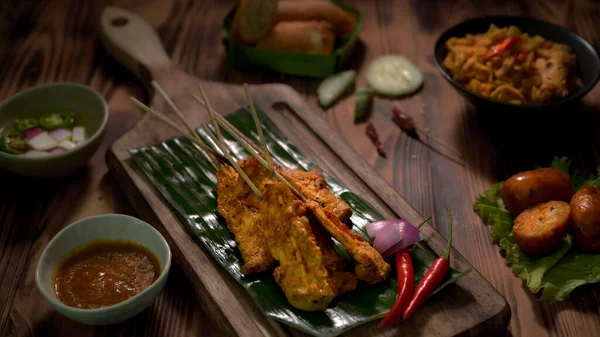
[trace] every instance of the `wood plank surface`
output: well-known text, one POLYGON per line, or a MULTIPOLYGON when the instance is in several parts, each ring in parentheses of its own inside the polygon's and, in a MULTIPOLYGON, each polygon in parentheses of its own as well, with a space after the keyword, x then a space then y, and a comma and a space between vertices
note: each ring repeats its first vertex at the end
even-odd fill
MULTIPOLYGON (((98 18, 103 7, 110 3, 134 10, 156 27, 167 52, 186 72, 203 79, 233 83, 257 83, 284 82, 294 87, 317 109, 314 94, 318 81, 277 75, 236 71, 228 66, 220 39, 220 21, 232 2, 227 1, 125 0, 110 1, 56 0, 5 0, 0 3, 0 100, 38 84, 62 81, 86 82, 100 92, 109 100, 110 116, 106 139, 86 170, 70 178, 44 183, 33 182, 6 174, 0 175, 0 336, 183 336, 216 335, 200 304, 189 295, 193 290, 178 267, 174 267, 164 292, 151 309, 125 324, 103 328, 90 328, 71 322, 52 311, 34 286, 33 273, 39 254, 52 236, 69 223, 86 216, 114 212, 136 214, 107 172, 104 157, 108 146, 137 122, 141 115, 128 101, 129 95, 144 96, 140 81, 106 55, 98 40, 98 18)), ((489 231, 471 210, 473 198, 492 183, 505 177, 518 163, 510 162, 510 156, 499 156, 493 140, 479 126, 474 110, 445 83, 435 68, 431 58, 434 41, 444 29, 465 19, 492 14, 528 15, 564 26, 577 32, 598 48, 600 44, 600 4, 596 1, 577 0, 527 1, 458 0, 396 1, 387 0, 369 1, 343 1, 361 10, 366 18, 361 34, 362 50, 356 57, 359 85, 364 83, 364 65, 377 56, 388 53, 402 53, 414 60, 425 72, 426 85, 419 95, 397 102, 437 138, 459 150, 468 158, 466 168, 457 167, 408 137, 390 123, 389 100, 377 99, 371 117, 382 139, 388 158, 379 158, 363 134, 364 126, 352 124, 353 97, 348 96, 340 103, 322 114, 330 126, 363 157, 422 214, 434 216, 433 224, 445 234, 444 207, 452 207, 458 221, 455 246, 508 300, 512 310, 512 318, 508 331, 497 333, 518 336, 595 336, 600 329, 599 293, 596 286, 586 286, 577 290, 564 302, 549 304, 538 303, 509 271, 489 236, 489 231)), ((578 163, 589 169, 597 164, 594 148, 597 143, 597 126, 588 145, 578 149, 578 163)), ((596 126, 600 109, 600 88, 596 87, 583 101, 596 126)))

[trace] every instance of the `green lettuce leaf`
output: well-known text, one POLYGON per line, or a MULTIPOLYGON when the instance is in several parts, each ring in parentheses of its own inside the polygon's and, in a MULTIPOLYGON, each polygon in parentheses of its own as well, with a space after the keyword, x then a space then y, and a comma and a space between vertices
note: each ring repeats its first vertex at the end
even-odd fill
POLYGON ((555 157, 550 166, 550 167, 558 169, 564 172, 565 174, 570 175, 569 169, 570 169, 571 160, 569 158, 565 157, 555 157))
POLYGON ((592 186, 596 188, 600 189, 600 168, 598 168, 596 174, 591 175, 589 178, 582 183, 581 182, 581 186, 575 188, 577 189, 582 186, 592 186))
POLYGON ((600 254, 585 253, 572 251, 566 255, 552 268, 544 275, 542 286, 543 290, 539 300, 546 301, 559 301, 563 300, 576 288, 584 284, 600 282, 600 254))

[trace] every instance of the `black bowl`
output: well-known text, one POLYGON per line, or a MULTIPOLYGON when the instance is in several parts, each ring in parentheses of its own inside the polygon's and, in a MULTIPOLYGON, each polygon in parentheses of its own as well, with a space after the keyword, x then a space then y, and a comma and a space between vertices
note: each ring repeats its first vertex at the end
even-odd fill
POLYGON ((600 59, 597 52, 592 45, 580 36, 562 27, 547 22, 525 17, 503 16, 490 16, 473 19, 463 22, 448 29, 440 36, 435 45, 434 54, 435 63, 444 77, 466 98, 475 105, 479 112, 496 111, 507 113, 525 113, 529 114, 558 112, 568 110, 595 86, 600 76, 600 59), (454 80, 451 75, 443 66, 443 62, 448 52, 446 41, 452 37, 463 37, 467 34, 473 34, 486 32, 492 23, 499 27, 514 25, 522 31, 534 35, 539 35, 547 40, 570 46, 576 57, 576 74, 582 81, 582 85, 564 99, 544 104, 534 104, 516 105, 492 100, 470 91, 462 84, 454 80))

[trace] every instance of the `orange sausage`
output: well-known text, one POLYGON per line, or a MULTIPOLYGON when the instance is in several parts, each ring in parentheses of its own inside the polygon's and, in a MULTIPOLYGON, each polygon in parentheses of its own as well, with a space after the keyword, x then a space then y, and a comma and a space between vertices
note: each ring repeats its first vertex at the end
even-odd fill
POLYGON ((569 177, 560 170, 552 168, 541 168, 539 169, 522 172, 512 176, 503 184, 501 192, 507 210, 516 215, 528 208, 543 202, 555 200, 569 202, 574 193, 573 187, 569 177))
POLYGON ((570 213, 570 206, 566 202, 560 201, 550 201, 533 207, 526 210, 517 216, 514 222, 513 230, 516 243, 523 252, 536 255, 550 253, 556 250, 561 244, 563 238, 568 228, 570 213))
POLYGON ((571 211, 571 226, 576 240, 583 250, 595 253, 600 253, 600 190, 591 186, 585 186, 580 188, 570 201, 571 211))
POLYGON ((341 36, 346 36, 351 34, 354 30, 356 26, 356 18, 351 14, 345 11, 330 1, 316 0, 307 0, 303 1, 280 1, 277 9, 276 22, 287 21, 326 21, 332 24, 335 34, 341 36))

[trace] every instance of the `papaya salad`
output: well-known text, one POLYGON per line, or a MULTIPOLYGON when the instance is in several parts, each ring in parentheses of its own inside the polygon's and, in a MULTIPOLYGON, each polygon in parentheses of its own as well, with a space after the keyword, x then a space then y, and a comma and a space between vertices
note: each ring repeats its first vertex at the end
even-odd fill
POLYGON ((486 33, 468 34, 463 37, 452 37, 446 43, 448 53, 443 62, 443 66, 448 70, 453 79, 465 85, 468 90, 487 98, 497 101, 513 104, 542 104, 565 98, 577 87, 579 81, 575 74, 575 57, 569 46, 544 39, 539 35, 531 36, 515 26, 499 28, 492 24, 486 33))
POLYGON ((52 113, 44 115, 39 118, 25 118, 13 120, 4 129, 1 134, 2 143, 0 148, 3 152, 15 155, 21 155, 27 157, 42 157, 64 153, 73 150, 86 141, 86 132, 85 127, 75 123, 76 119, 76 114, 72 112, 66 112, 64 113, 52 113))

